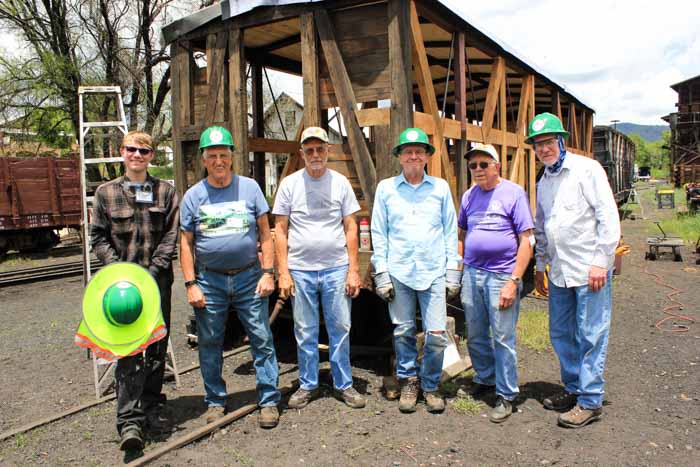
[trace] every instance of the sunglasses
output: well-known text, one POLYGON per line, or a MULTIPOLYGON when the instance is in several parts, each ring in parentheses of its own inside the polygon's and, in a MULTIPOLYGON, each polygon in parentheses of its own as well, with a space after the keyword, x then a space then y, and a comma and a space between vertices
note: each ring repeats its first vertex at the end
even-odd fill
POLYGON ((325 146, 311 147, 308 148, 302 150, 306 156, 313 156, 314 153, 318 153, 320 155, 324 155, 327 151, 327 146, 323 145, 325 146))
POLYGON ((487 169, 489 165, 494 164, 496 163, 494 162, 490 162, 482 161, 480 162, 472 162, 468 164, 469 169, 473 170, 477 169, 477 167, 481 168, 482 170, 487 169))
POLYGON ((128 153, 132 153, 139 152, 139 154, 144 155, 144 156, 149 154, 153 151, 152 150, 151 148, 141 148, 130 146, 124 146, 124 148, 128 153))

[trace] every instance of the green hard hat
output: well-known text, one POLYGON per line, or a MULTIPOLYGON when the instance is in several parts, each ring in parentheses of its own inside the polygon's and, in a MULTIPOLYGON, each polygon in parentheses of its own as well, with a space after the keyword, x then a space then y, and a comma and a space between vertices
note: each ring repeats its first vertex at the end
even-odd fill
POLYGON ((136 321, 141 314, 143 303, 141 295, 137 287, 129 281, 120 281, 110 286, 104 293, 102 307, 105 317, 110 324, 117 326, 121 326, 130 324, 136 321))
POLYGON ((569 132, 564 129, 560 119, 551 113, 545 112, 535 116, 530 123, 528 129, 528 135, 525 141, 528 144, 533 144, 533 138, 538 135, 545 134, 560 134, 565 138, 569 136, 569 132))
POLYGON ((427 152, 431 155, 435 152, 435 148, 430 143, 427 135, 421 128, 406 128, 400 135, 398 144, 394 147, 392 152, 394 156, 398 156, 401 149, 404 145, 417 144, 422 144, 426 146, 427 152))
POLYGON ((212 126, 205 129, 200 136, 199 150, 203 150, 208 147, 215 146, 229 146, 232 151, 235 147, 231 133, 226 128, 219 126, 212 126))

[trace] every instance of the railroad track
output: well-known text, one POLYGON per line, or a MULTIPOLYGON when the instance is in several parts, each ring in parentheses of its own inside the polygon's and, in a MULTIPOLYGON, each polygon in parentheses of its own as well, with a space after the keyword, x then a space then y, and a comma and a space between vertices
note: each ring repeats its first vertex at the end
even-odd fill
MULTIPOLYGON (((83 274, 83 270, 82 261, 70 262, 31 268, 27 268, 4 272, 0 272, 0 287, 15 285, 75 276, 83 274)), ((93 271, 101 268, 101 263, 97 260, 91 260, 91 268, 93 271)))

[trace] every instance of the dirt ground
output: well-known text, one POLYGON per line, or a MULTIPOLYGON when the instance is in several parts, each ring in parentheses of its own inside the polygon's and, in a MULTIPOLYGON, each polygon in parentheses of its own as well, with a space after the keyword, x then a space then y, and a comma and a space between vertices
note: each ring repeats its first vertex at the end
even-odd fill
MULTIPOLYGON (((541 399, 560 388, 558 362, 551 350, 537 352, 519 344, 520 394, 517 412, 503 425, 488 422, 489 398, 473 414, 456 410, 453 398, 444 415, 431 415, 421 405, 415 414, 400 414, 395 401, 387 401, 380 388, 387 369, 386 359, 353 358, 356 388, 368 398, 367 408, 351 410, 332 397, 327 369, 322 374, 324 394, 302 410, 283 410, 279 427, 268 432, 257 427, 257 413, 236 421, 215 434, 159 458, 153 465, 173 466, 190 465, 514 465, 700 465, 700 323, 691 324, 687 333, 663 332, 654 327, 669 302, 665 295, 671 291, 657 284, 644 270, 663 276, 664 281, 685 291, 676 297, 687 306, 683 313, 700 320, 700 266, 695 265, 696 256, 686 247, 681 264, 665 258, 654 262, 644 261, 645 238, 655 228, 651 222, 674 214, 670 210, 656 211, 649 203, 643 207, 647 219, 623 220, 624 239, 633 249, 624 259, 622 275, 615 278, 613 323, 610 337, 604 419, 577 431, 557 427, 555 413, 543 409, 541 399)), ((80 318, 81 278, 0 289, 0 431, 5 431, 94 399, 91 361, 87 359, 85 351, 71 345, 80 318)), ((0 465, 117 465, 124 462, 115 430, 115 402, 107 402, 0 443, 0 465)), ((147 452, 204 424, 201 377, 198 369, 182 376, 179 390, 167 383, 167 411, 175 431, 172 435, 149 440, 147 452)), ((224 372, 230 394, 229 411, 253 400, 254 377, 248 352, 226 359, 224 372)), ((179 272, 174 286, 172 340, 180 368, 198 362, 196 350, 189 349, 185 337, 185 324, 190 313, 179 272)), ((282 322, 276 327, 282 386, 297 377, 294 347, 282 322)), ((524 300, 521 314, 546 307, 544 301, 529 297, 524 300)), ((470 390, 470 378, 460 378, 456 382, 464 392, 470 390)), ((34 260, 35 264, 57 259, 34 260)))

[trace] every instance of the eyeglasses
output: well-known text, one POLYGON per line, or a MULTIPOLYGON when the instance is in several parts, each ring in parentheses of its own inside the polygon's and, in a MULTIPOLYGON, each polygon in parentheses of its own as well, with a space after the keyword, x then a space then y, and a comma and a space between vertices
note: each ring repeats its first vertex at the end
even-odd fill
POLYGON ((423 149, 419 149, 417 150, 405 150, 400 152, 401 157, 402 156, 406 156, 415 155, 419 157, 424 157, 428 155, 427 151, 423 149))
POLYGON ((233 157, 231 153, 223 153, 221 154, 206 154, 205 157, 206 160, 218 160, 216 159, 223 160, 229 160, 233 157))
POLYGON ((469 169, 472 170, 476 170, 477 168, 478 167, 482 169, 482 170, 486 169, 489 165, 494 164, 496 164, 496 162, 490 162, 483 161, 479 162, 472 162, 468 164, 469 169))
POLYGON ((557 138, 549 138, 549 139, 533 142, 533 144, 532 145, 535 151, 542 149, 546 147, 551 148, 555 147, 558 141, 557 138))
POLYGON ((153 150, 150 148, 142 148, 131 146, 124 146, 124 149, 129 153, 133 153, 137 152, 142 155, 144 156, 150 154, 153 150))
POLYGON ((315 152, 321 155, 325 154, 327 151, 327 146, 323 145, 322 146, 312 147, 308 147, 310 148, 303 149, 304 154, 308 156, 312 156, 315 152))

